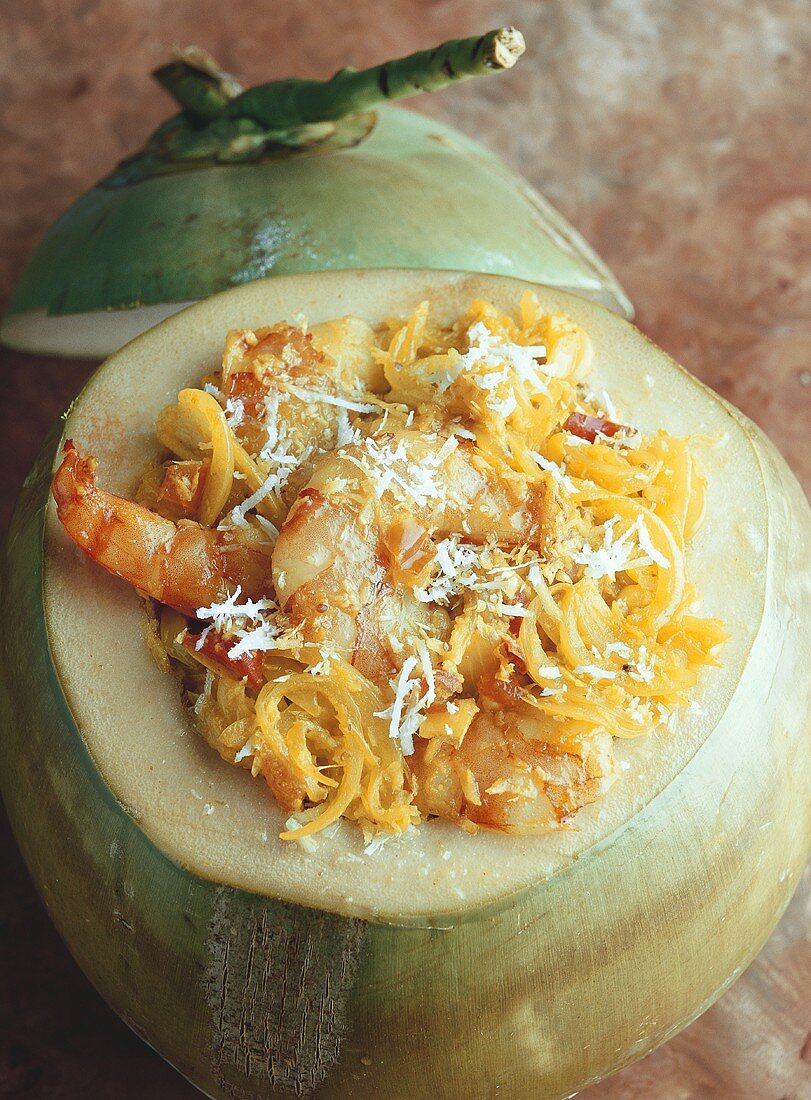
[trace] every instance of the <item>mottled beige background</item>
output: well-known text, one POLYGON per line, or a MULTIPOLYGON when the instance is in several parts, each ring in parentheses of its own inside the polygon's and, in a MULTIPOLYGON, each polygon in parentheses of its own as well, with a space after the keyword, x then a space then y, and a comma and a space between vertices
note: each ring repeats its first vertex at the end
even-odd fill
MULTIPOLYGON (((288 75, 326 76, 344 63, 359 66, 511 21, 527 35, 528 53, 513 72, 418 100, 418 108, 487 142, 543 190, 610 262, 637 306, 639 325, 686 365, 746 411, 776 439, 809 490, 811 481, 811 136, 809 132, 811 17, 808 0, 548 0, 515 0, 508 6, 484 0, 361 0, 329 7, 318 0, 235 0, 218 6, 195 0, 0 0, 0 303, 4 300, 38 237, 69 202, 141 141, 171 107, 146 75, 175 44, 200 43, 248 83, 288 75)), ((55 935, 26 878, 6 827, 0 836, 0 1096, 61 1100, 172 1100, 197 1095, 117 1021, 86 983, 55 935)), ((760 958, 728 994, 696 1024, 652 1056, 587 1092, 593 1100, 811 1100, 811 892, 808 877, 760 958)), ((23 475, 44 432, 89 369, 85 363, 58 364, 2 353, 5 399, 0 409, 7 458, 0 466, 0 523, 6 521, 23 475)))

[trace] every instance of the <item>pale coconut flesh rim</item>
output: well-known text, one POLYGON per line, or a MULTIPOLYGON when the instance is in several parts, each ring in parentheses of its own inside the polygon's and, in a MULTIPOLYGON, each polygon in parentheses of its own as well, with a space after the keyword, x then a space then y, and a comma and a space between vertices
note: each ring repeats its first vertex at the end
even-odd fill
POLYGON ((190 305, 191 301, 161 303, 129 309, 113 309, 52 316, 44 308, 6 316, 0 326, 0 336, 4 344, 13 349, 39 355, 100 360, 116 349, 168 317, 190 305))
MULTIPOLYGON (((320 834, 315 852, 277 838, 287 816, 272 800, 262 780, 226 763, 196 735, 175 679, 158 668, 145 643, 145 608, 134 591, 93 564, 63 534, 51 502, 47 518, 44 596, 53 662, 86 747, 113 794, 155 845, 174 861, 206 878, 267 896, 351 915, 393 921, 477 910, 560 872, 595 845, 622 829, 681 772, 721 721, 737 720, 729 711, 741 678, 762 674, 748 658, 764 614, 769 552, 768 510, 763 477, 746 420, 654 346, 631 325, 598 306, 559 292, 532 286, 545 309, 566 311, 591 335, 596 355, 589 386, 609 392, 625 420, 648 432, 663 427, 674 434, 701 436, 697 449, 708 483, 706 519, 688 551, 688 576, 698 584, 704 614, 722 617, 731 635, 722 652, 722 668, 704 670, 694 695, 698 707, 680 711, 675 729, 618 744, 618 755, 629 767, 599 802, 577 813, 572 827, 533 837, 508 836, 483 829, 471 836, 449 823, 434 819, 366 854, 358 826, 345 820, 331 837, 320 834)), ((513 311, 529 284, 510 278, 438 272, 394 270, 296 275, 261 281, 215 296, 176 315, 121 349, 95 374, 73 406, 64 429, 80 449, 98 456, 100 484, 130 494, 146 466, 160 458, 153 425, 161 409, 218 364, 227 329, 271 324, 303 312, 312 324, 352 313, 372 323, 410 313, 420 301, 429 298, 439 319, 452 320, 477 297, 488 297, 502 310, 513 311)))

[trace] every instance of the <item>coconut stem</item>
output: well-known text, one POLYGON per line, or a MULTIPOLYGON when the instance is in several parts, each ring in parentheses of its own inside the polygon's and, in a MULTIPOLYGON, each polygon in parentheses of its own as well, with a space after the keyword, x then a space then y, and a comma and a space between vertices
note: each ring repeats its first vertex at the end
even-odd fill
POLYGON ((249 89, 229 102, 224 112, 227 116, 249 118, 270 129, 284 130, 367 111, 383 101, 416 94, 421 91, 435 91, 455 81, 512 67, 525 50, 525 42, 520 32, 511 27, 491 31, 483 36, 449 41, 431 50, 422 51, 361 71, 345 67, 327 81, 291 79, 272 82, 249 89))
POLYGON ((243 88, 231 75, 222 71, 210 55, 198 47, 190 46, 178 51, 173 61, 155 70, 152 75, 177 101, 187 111, 200 120, 209 121, 220 115, 228 104, 242 93, 243 88))

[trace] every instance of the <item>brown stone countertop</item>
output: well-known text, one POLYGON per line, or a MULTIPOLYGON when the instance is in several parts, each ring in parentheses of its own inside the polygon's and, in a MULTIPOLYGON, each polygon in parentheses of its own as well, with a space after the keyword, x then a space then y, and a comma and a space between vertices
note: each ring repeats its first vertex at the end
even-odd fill
MULTIPOLYGON (((544 191, 610 263, 636 305, 638 323, 653 339, 765 428, 811 490, 811 139, 809 128, 811 25, 807 0, 514 0, 508 7, 486 0, 364 0, 327 7, 313 0, 245 0, 223 7, 196 0, 159 4, 133 0, 0 0, 0 306, 43 230, 78 194, 139 143, 168 110, 168 100, 146 77, 175 44, 199 43, 248 83, 286 75, 326 76, 345 63, 360 66, 511 20, 527 35, 528 53, 514 72, 420 99, 418 108, 484 141, 544 191)), ((128 1031, 93 991, 61 943, 32 889, 3 817, 0 848, 0 1096, 50 1100, 178 1100, 200 1095, 128 1031)), ((811 1100, 811 877, 809 872, 774 935, 744 976, 708 1013, 663 1048, 582 1095, 600 1100, 811 1100)), ((0 351, 5 396, 0 409, 7 456, 0 466, 0 523, 6 523, 24 475, 47 429, 91 368, 83 362, 58 363, 0 351)))

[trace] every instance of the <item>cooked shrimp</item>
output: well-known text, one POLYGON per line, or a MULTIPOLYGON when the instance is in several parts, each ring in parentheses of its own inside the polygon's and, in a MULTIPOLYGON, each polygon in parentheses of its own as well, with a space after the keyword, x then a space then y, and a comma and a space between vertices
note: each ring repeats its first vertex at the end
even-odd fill
POLYGON ((231 429, 250 455, 288 469, 280 497, 289 504, 307 481, 318 457, 335 446, 341 436, 350 434, 349 412, 376 409, 357 399, 357 385, 373 380, 371 349, 372 331, 367 324, 348 319, 315 328, 320 338, 284 323, 254 331, 234 329, 227 337, 220 382, 231 429), (350 339, 347 346, 342 346, 341 337, 350 339))
POLYGON ((79 455, 71 439, 65 443, 63 460, 54 477, 52 489, 60 521, 70 538, 102 567, 131 584, 142 593, 193 618, 197 609, 221 601, 240 587, 247 597, 258 598, 268 593, 270 582, 267 556, 241 542, 237 532, 206 528, 189 521, 173 522, 136 503, 98 488, 95 480, 96 459, 79 455))
POLYGON ((284 322, 254 330, 233 330, 227 334, 222 366, 223 387, 226 393, 233 374, 262 373, 269 366, 289 372, 300 380, 313 380, 326 375, 341 388, 350 389, 359 382, 367 389, 378 389, 384 382, 383 373, 373 354, 375 341, 373 329, 359 318, 345 317, 339 320, 317 324, 308 332, 284 322))
POLYGON ((302 403, 289 389, 290 385, 332 391, 334 385, 325 356, 314 344, 311 336, 292 326, 282 324, 271 327, 249 330, 233 330, 227 334, 220 381, 222 392, 226 399, 230 423, 236 435, 252 454, 256 454, 270 442, 274 441, 274 421, 281 421, 287 428, 301 419, 302 403))
POLYGON ((293 623, 301 624, 306 641, 329 645, 345 654, 356 652, 360 637, 399 635, 406 624, 414 636, 446 638, 449 622, 447 612, 418 600, 412 588, 433 560, 433 539, 461 531, 470 542, 481 542, 494 535, 503 545, 544 544, 551 529, 553 493, 544 475, 531 483, 524 479, 508 480, 475 456, 471 447, 429 434, 405 431, 344 448, 325 456, 290 510, 273 551, 273 577, 278 599, 293 623), (401 582, 406 565, 417 566, 410 586, 401 582), (388 630, 385 618, 394 614, 399 630, 388 630), (411 530, 403 546, 404 521, 411 530))
POLYGON ((403 658, 392 650, 393 640, 421 630, 428 636, 446 637, 451 623, 446 612, 419 602, 409 589, 392 588, 376 530, 374 501, 368 494, 365 501, 325 495, 328 470, 343 468, 338 455, 331 455, 322 462, 310 485, 302 491, 282 528, 272 555, 276 590, 293 624, 301 625, 304 640, 341 655, 373 680, 388 679, 403 658))
POLYGON ((510 833, 528 834, 544 831, 564 821, 582 807, 595 800, 610 781, 610 766, 595 736, 582 744, 571 738, 561 744, 561 733, 549 729, 549 720, 520 706, 503 711, 481 711, 473 720, 458 748, 450 740, 428 741, 417 738, 414 753, 408 760, 418 786, 416 804, 423 813, 437 815, 455 822, 464 820, 510 833))

